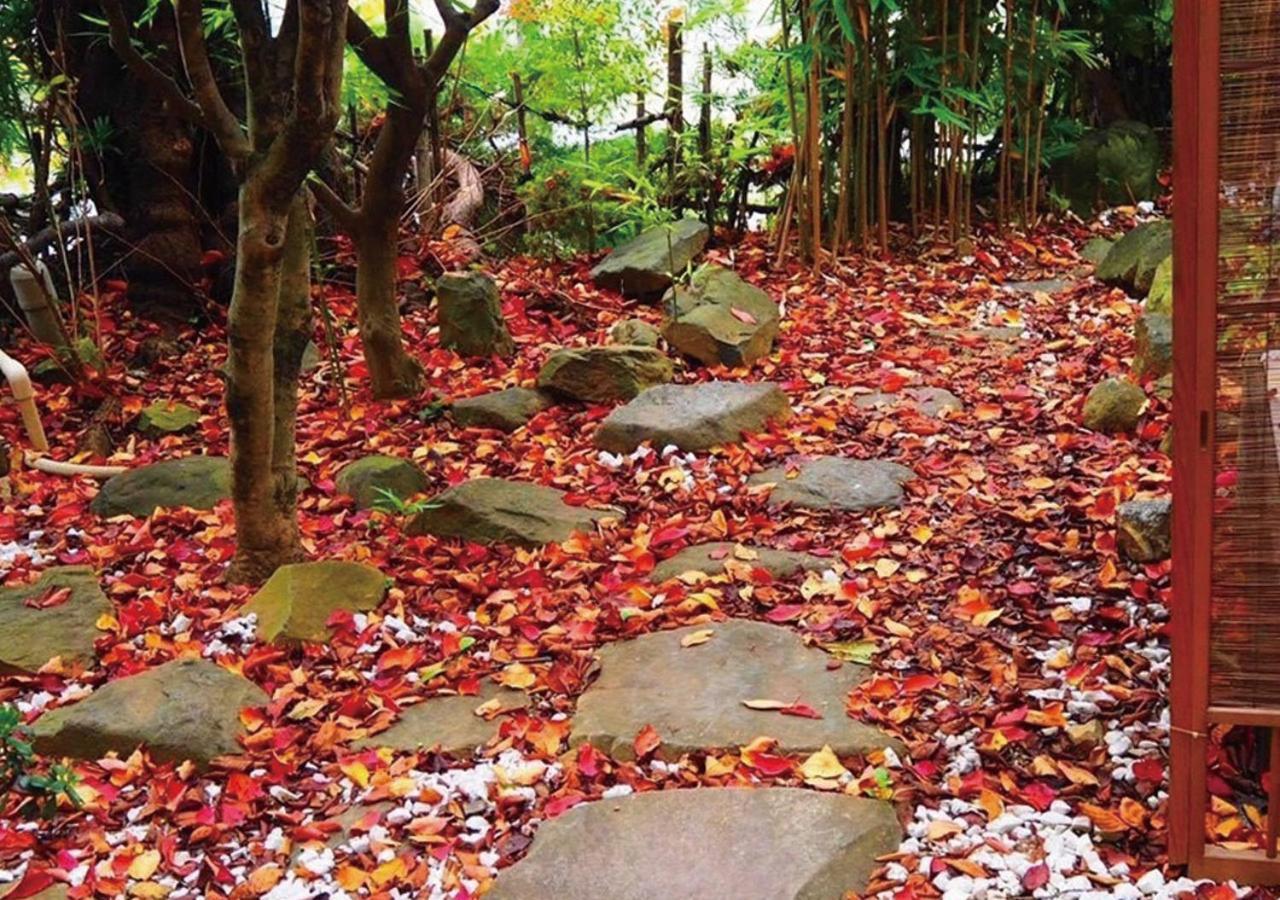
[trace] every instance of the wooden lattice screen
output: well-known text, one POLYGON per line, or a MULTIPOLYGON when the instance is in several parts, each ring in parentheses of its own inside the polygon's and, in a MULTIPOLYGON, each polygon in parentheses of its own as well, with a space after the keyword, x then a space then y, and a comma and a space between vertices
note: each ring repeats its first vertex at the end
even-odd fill
POLYGON ((1174 245, 1175 310, 1173 656, 1170 854, 1174 862, 1187 862, 1193 875, 1261 883, 1280 883, 1277 835, 1280 818, 1280 174, 1280 0, 1177 0, 1175 14, 1175 130, 1174 245), (1252 747, 1269 748, 1257 765, 1259 782, 1269 784, 1267 835, 1256 849, 1217 846, 1206 838, 1207 768, 1228 728, 1258 728, 1252 747))

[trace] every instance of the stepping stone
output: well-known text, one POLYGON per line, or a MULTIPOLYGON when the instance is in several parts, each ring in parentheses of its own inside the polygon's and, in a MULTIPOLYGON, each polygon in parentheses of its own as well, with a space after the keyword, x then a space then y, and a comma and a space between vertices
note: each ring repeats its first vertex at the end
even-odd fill
POLYGON ((90 504, 91 511, 100 516, 109 517, 120 515, 149 516, 158 508, 175 508, 184 507, 202 510, 212 509, 219 502, 230 497, 231 474, 228 460, 222 457, 206 456, 192 456, 180 459, 163 461, 131 469, 106 481, 90 504))
POLYGON ((1120 505, 1117 511, 1117 543, 1121 554, 1131 561, 1142 563, 1158 562, 1169 558, 1171 554, 1171 498, 1158 498, 1136 499, 1120 505))
POLYGON ((145 407, 139 415, 138 431, 148 435, 157 436, 181 433, 194 429, 201 417, 197 409, 185 404, 158 401, 145 407))
POLYGON ((516 349, 503 318, 498 289, 492 278, 480 272, 455 272, 442 275, 435 284, 441 345, 456 350, 463 356, 478 357, 497 356, 510 359, 516 349))
POLYGON ((372 566, 356 563, 332 560, 282 565, 240 610, 240 615, 256 614, 257 618, 256 634, 260 640, 290 643, 328 641, 333 631, 326 623, 334 612, 365 612, 375 609, 385 596, 389 582, 384 574, 372 566))
POLYGON ((731 563, 746 567, 765 569, 775 578, 786 578, 802 571, 820 571, 831 566, 834 560, 805 553, 723 542, 715 542, 689 546, 657 565, 649 576, 654 583, 660 583, 688 572, 701 572, 712 576, 724 572, 731 563))
POLYGON ((945 411, 961 411, 964 403, 950 391, 934 387, 910 388, 900 393, 886 393, 878 392, 856 398, 854 404, 861 409, 869 409, 906 404, 916 407, 921 413, 933 417, 938 417, 945 411))
POLYGON ((205 660, 183 659, 107 683, 79 702, 44 713, 32 727, 36 751, 47 756, 95 760, 114 750, 122 757, 145 745, 155 760, 179 763, 189 759, 204 769, 215 757, 243 752, 237 740, 244 732, 239 715, 243 708, 266 704, 268 695, 247 679, 205 660))
POLYGON ((33 674, 57 656, 67 666, 90 666, 94 660, 94 643, 102 634, 96 626, 100 617, 112 613, 112 606, 100 588, 96 573, 87 565, 49 568, 33 583, 0 589, 0 674, 33 674))
POLYGON ((553 399, 543 391, 520 387, 517 387, 454 401, 451 408, 451 415, 458 426, 489 428, 511 433, 524 426, 536 415, 553 405, 553 399))
POLYGON ((1162 261, 1172 254, 1172 227, 1170 221, 1162 220, 1140 225, 1117 241, 1104 259, 1095 269, 1095 278, 1111 286, 1123 288, 1135 296, 1144 296, 1151 287, 1156 270, 1162 261))
POLYGON ((620 518, 622 511, 613 508, 594 509, 566 504, 562 491, 531 483, 490 478, 481 478, 464 482, 434 497, 427 507, 411 520, 406 530, 411 535, 431 534, 441 537, 455 537, 479 543, 499 543, 530 547, 566 541, 574 532, 592 532, 598 520, 620 518))
POLYGON ((1074 283, 1068 280, 1060 279, 1046 279, 1043 280, 1006 282, 1002 286, 1003 290, 1009 293, 1032 295, 1038 293, 1051 295, 1059 293, 1072 287, 1074 283))
POLYGON ((786 421, 791 411, 786 395, 774 384, 715 381, 688 385, 665 385, 649 388, 625 405, 613 411, 600 425, 595 436, 596 446, 612 452, 629 452, 648 440, 656 449, 672 445, 689 452, 739 442, 745 435, 763 430, 770 421, 786 421))
POLYGON ((703 250, 709 237, 709 230, 705 224, 693 219, 682 219, 676 222, 649 228, 631 240, 617 247, 592 270, 592 278, 598 286, 619 291, 627 296, 648 299, 658 299, 673 282, 673 273, 683 272, 694 258, 703 250))
POLYGON ((477 748, 484 745, 497 736, 503 719, 502 714, 488 719, 475 713, 478 708, 495 700, 503 712, 529 708, 530 699, 527 693, 485 681, 478 696, 449 695, 432 698, 404 710, 397 721, 387 730, 359 741, 356 745, 357 749, 386 747, 398 751, 409 752, 437 747, 444 753, 457 758, 469 758, 477 748))
POLYGON ((370 455, 349 463, 338 472, 335 481, 339 492, 354 499, 356 507, 362 509, 372 508, 380 502, 388 502, 387 493, 402 501, 426 490, 430 484, 425 474, 411 461, 387 455, 370 455))
POLYGON ((1094 387, 1086 399, 1083 409, 1082 419, 1086 428, 1104 433, 1112 434, 1132 431, 1137 425, 1147 403, 1146 395, 1139 386, 1125 379, 1108 378, 1094 387))
POLYGON ((751 477, 749 485, 774 483, 769 500, 771 506, 787 504, 810 509, 851 511, 856 512, 880 508, 900 506, 903 498, 902 484, 915 478, 913 470, 899 464, 880 460, 863 461, 838 457, 822 456, 800 461, 798 465, 771 468, 751 477))
POLYGON ((664 301, 669 317, 663 328, 663 335, 673 349, 708 366, 725 366, 733 368, 748 366, 771 352, 780 321, 779 308, 766 292, 744 281, 733 271, 718 267, 710 267, 697 274, 689 287, 676 286, 664 301))
POLYGON ((540 825, 528 856, 498 875, 486 900, 652 900, 675 897, 684 900, 834 900, 865 889, 880 856, 896 851, 903 834, 891 803, 795 788, 728 788, 707 787, 649 792, 584 804, 540 825))
POLYGON ((672 381, 673 373, 672 362, 656 348, 630 345, 609 345, 580 349, 562 348, 553 352, 540 370, 537 381, 538 386, 568 398, 589 403, 605 404, 631 400, 647 388, 672 381))
POLYGON ((844 704, 851 689, 868 677, 867 668, 847 663, 834 671, 827 666, 834 659, 822 651, 806 646, 798 635, 785 627, 744 620, 734 620, 649 634, 633 640, 609 644, 599 652, 600 676, 580 697, 570 739, 573 747, 587 742, 617 759, 634 758, 633 739, 648 724, 662 737, 664 755, 671 760, 692 751, 737 748, 763 735, 776 738, 783 753, 809 753, 828 745, 839 755, 851 755, 898 745, 891 737, 847 717, 844 704), (743 705, 744 701, 763 700, 806 704, 823 716, 818 719, 754 710, 743 705), (714 632, 704 643, 683 647, 682 639, 705 629, 714 632))
POLYGON ((1139 379, 1149 377, 1160 378, 1173 372, 1173 323, 1170 315, 1156 312, 1146 311, 1138 319, 1135 326, 1135 343, 1134 374, 1139 379))
POLYGON ((661 336, 657 328, 645 320, 634 318, 630 318, 616 322, 609 332, 609 341, 614 344, 657 347, 661 336))

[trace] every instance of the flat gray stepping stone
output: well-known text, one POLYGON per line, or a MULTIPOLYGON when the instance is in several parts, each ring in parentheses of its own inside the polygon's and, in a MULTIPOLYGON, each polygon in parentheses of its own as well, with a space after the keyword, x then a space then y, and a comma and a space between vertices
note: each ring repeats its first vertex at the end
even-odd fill
POLYGON ((512 432, 526 425, 530 419, 553 405, 553 400, 546 392, 529 388, 517 387, 454 401, 451 407, 451 415, 458 426, 491 428, 507 432, 512 432))
POLYGON ((672 445, 689 452, 739 442, 744 435, 763 430, 770 421, 784 421, 790 417, 791 409, 785 394, 774 384, 714 381, 688 385, 666 385, 650 388, 625 405, 613 411, 600 425, 595 436, 596 447, 614 452, 629 452, 648 440, 656 449, 672 445))
POLYGON ((94 643, 101 634, 96 624, 100 617, 112 612, 112 606, 99 586, 97 574, 87 565, 49 568, 33 583, 0 589, 0 674, 34 673, 57 656, 66 665, 91 665, 94 659, 94 643))
POLYGON ((341 561, 318 561, 281 566, 240 610, 240 615, 257 615, 257 636, 261 641, 304 642, 323 642, 331 638, 332 630, 326 623, 334 612, 365 612, 376 608, 383 599, 389 584, 387 576, 370 565, 341 561))
POLYGON ((502 712, 524 709, 530 705, 530 698, 524 691, 514 690, 486 681, 477 696, 448 695, 432 698, 404 710, 397 721, 387 730, 359 741, 356 745, 357 749, 389 747, 394 750, 408 752, 436 747, 446 754, 457 757, 470 757, 477 747, 485 745, 498 734, 503 718, 501 714, 489 719, 475 713, 478 708, 496 700, 502 712))
POLYGON ((429 482, 425 474, 411 461, 387 455, 371 455, 348 463, 338 473, 335 480, 338 491, 354 499, 357 508, 366 509, 387 501, 387 492, 400 500, 405 500, 428 489, 429 482))
POLYGON ((802 571, 820 571, 831 566, 834 560, 805 553, 724 542, 714 542, 689 546, 657 565, 649 576, 656 584, 689 572, 701 572, 712 575, 724 572, 729 563, 750 567, 763 568, 776 578, 786 578, 802 571))
POLYGON ((671 360, 654 347, 630 345, 607 345, 580 349, 562 348, 554 351, 545 362, 537 378, 538 387, 549 390, 564 397, 589 403, 613 403, 631 400, 647 388, 670 382, 675 372, 671 360))
POLYGON ((771 352, 781 319, 779 308, 766 292, 744 281, 733 271, 713 265, 699 272, 688 287, 676 286, 664 301, 669 317, 663 326, 663 335, 673 349, 708 366, 725 366, 733 368, 748 366, 771 352))
POLYGON ((854 402, 857 407, 866 409, 907 404, 914 406, 924 414, 936 418, 945 411, 959 411, 963 409, 963 402, 951 392, 945 389, 933 387, 920 388, 909 388, 899 393, 888 393, 878 392, 858 397, 854 402))
POLYGON ((683 272, 691 261, 703 250, 709 237, 709 230, 705 224, 695 219, 682 219, 676 222, 647 229, 631 240, 615 248, 591 271, 592 278, 598 286, 616 290, 628 296, 656 300, 673 283, 673 273, 683 272))
POLYGON ((748 484, 774 483, 769 499, 771 506, 787 504, 810 509, 827 510, 860 511, 899 506, 903 498, 902 485, 915 477, 911 469, 896 463, 877 460, 864 461, 838 457, 822 456, 801 461, 794 465, 771 468, 751 477, 748 484))
POLYGON ((406 529, 410 535, 430 534, 442 537, 456 537, 479 543, 499 543, 529 546, 563 542, 576 532, 592 532, 599 520, 621 517, 621 511, 613 508, 595 509, 566 504, 562 491, 531 483, 490 478, 481 478, 464 482, 432 498, 427 507, 411 520, 406 529))
POLYGON ((1003 290, 1010 293, 1027 294, 1043 293, 1051 295, 1059 293, 1072 287, 1074 282, 1063 279, 1047 279, 1041 280, 1007 282, 1002 285, 1003 290))
POLYGON ((695 900, 838 900, 849 892, 864 891, 881 855, 896 851, 903 835, 891 803, 793 788, 717 788, 713 787, 649 792, 585 804, 539 826, 528 856, 499 874, 486 900, 656 900, 663 898, 695 900))
POLYGON ((217 756, 242 753, 237 738, 244 733, 239 714, 243 708, 264 705, 269 696, 249 680, 206 660, 182 659, 107 683, 76 703, 44 713, 33 725, 34 747, 40 754, 91 760, 101 758, 112 750, 125 757, 144 745, 155 760, 178 763, 189 759, 203 769, 217 756))
POLYGON ((580 696, 570 739, 572 746, 589 743, 617 759, 634 758, 633 739, 648 724, 662 737, 662 747, 668 759, 699 750, 734 748, 746 745, 759 736, 775 737, 783 753, 809 753, 828 745, 839 755, 852 755, 899 744, 881 732, 849 718, 844 707, 849 691, 869 675, 865 667, 847 664, 835 670, 827 668, 833 657, 805 645, 797 634, 786 628, 742 619, 659 632, 605 646, 599 654, 601 676, 580 696), (750 709, 743 703, 752 700, 775 700, 785 705, 806 704, 823 717, 811 718, 750 709), (706 642, 682 647, 683 638, 708 629, 713 633, 706 642))
POLYGON ((120 515, 149 516, 158 508, 173 508, 184 507, 202 510, 212 509, 219 502, 230 497, 231 477, 229 462, 226 458, 210 456, 194 456, 164 461, 137 467, 111 478, 104 483, 90 505, 91 511, 100 516, 109 517, 120 515))

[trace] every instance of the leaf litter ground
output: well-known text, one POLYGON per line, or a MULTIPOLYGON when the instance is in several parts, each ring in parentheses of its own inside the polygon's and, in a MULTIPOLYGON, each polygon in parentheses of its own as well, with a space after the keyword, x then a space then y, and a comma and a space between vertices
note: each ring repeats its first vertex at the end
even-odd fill
MULTIPOLYGON (((1079 426, 1081 402, 1093 383, 1128 371, 1136 303, 1094 282, 1076 250, 1090 235, 1080 228, 1008 240, 984 237, 972 258, 924 245, 887 261, 859 256, 817 277, 795 263, 776 268, 762 239, 710 252, 784 305, 784 324, 773 356, 734 377, 780 383, 798 413, 786 424, 710 453, 600 454, 589 440, 607 407, 556 406, 513 435, 456 428, 425 399, 379 404, 365 390, 350 289, 335 280, 317 293, 336 326, 340 376, 329 359, 305 380, 299 423, 302 528, 310 555, 376 564, 395 584, 378 612, 339 619, 332 646, 287 650, 260 643, 235 611, 248 594, 219 580, 234 545, 230 509, 162 511, 148 520, 101 521, 86 510, 95 485, 23 470, 0 520, 10 584, 53 562, 95 565, 113 604, 94 669, 0 680, 0 700, 17 703, 29 720, 106 682, 180 656, 205 656, 252 679, 272 696, 268 707, 245 712, 246 750, 203 775, 135 756, 77 765, 84 805, 41 825, 0 819, 0 896, 31 896, 51 882, 70 882, 72 896, 388 896, 473 897, 531 845, 538 822, 599 797, 703 785, 800 785, 894 800, 909 833, 900 853, 885 861, 868 893, 897 898, 991 896, 1237 896, 1233 887, 1177 881, 1165 864, 1168 564, 1134 568, 1116 556, 1114 508, 1135 494, 1166 492, 1170 461, 1159 450, 1169 405, 1154 395, 1136 436, 1103 437, 1079 426), (848 713, 903 739, 909 755, 786 757, 768 741, 771 716, 806 713, 802 698, 771 698, 792 709, 761 706, 759 740, 745 747, 669 760, 652 728, 635 736, 636 762, 617 762, 588 747, 568 753, 569 721, 601 644, 676 625, 714 627, 726 615, 783 624, 874 674, 849 696, 848 713), (342 464, 373 452, 413 458, 438 490, 477 475, 524 479, 568 490, 572 502, 623 507, 625 520, 538 552, 405 536, 395 514, 356 510, 333 487, 342 464), (893 459, 916 471, 901 509, 860 515, 771 510, 749 475, 803 453, 893 459), (474 760, 352 749, 415 700, 448 691, 475 695, 490 677, 533 694, 532 707, 503 716, 499 739, 474 760), (746 558, 704 583, 651 585, 645 574, 684 545, 731 540, 828 556, 830 569, 776 582, 746 558), (861 409, 857 396, 927 386, 947 388, 965 407, 933 418, 906 406, 861 409), (1000 283, 1066 277, 1074 286, 1057 295, 1005 292, 1000 283)), ((516 362, 468 361, 439 348, 422 287, 441 269, 438 245, 402 258, 408 341, 443 399, 530 383, 553 345, 601 343, 616 320, 635 315, 657 323, 661 312, 591 287, 586 259, 560 264, 518 257, 494 267, 519 353, 516 362)), ((112 460, 134 463, 228 449, 217 368, 226 354, 219 328, 188 332, 149 369, 132 362, 153 333, 109 293, 101 304, 111 372, 126 419, 158 397, 189 403, 202 413, 196 432, 157 440, 130 435, 112 460)), ((41 395, 54 446, 73 447, 90 423, 84 396, 58 387, 41 395)), ((1260 814, 1223 796, 1214 803, 1222 840, 1259 841, 1260 814)), ((2 408, 6 437, 18 442, 16 411, 2 408)), ((686 368, 679 381, 714 377, 686 368)))

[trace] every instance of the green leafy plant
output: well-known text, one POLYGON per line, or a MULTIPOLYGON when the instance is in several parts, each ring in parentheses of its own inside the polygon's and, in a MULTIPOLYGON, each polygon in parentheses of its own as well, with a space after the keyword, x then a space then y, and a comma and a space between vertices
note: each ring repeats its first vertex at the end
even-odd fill
POLYGON ((37 770, 35 757, 28 733, 21 721, 21 715, 16 707, 6 704, 0 706, 0 801, 6 801, 11 793, 22 796, 17 807, 30 817, 51 817, 56 811, 60 798, 64 797, 77 807, 81 805, 81 799, 76 790, 77 776, 70 768, 62 765, 54 765, 42 772, 37 770))
POLYGON ((374 488, 378 496, 373 505, 373 509, 402 516, 412 516, 424 511, 431 509, 439 508, 442 504, 437 501, 422 499, 407 501, 386 488, 374 488))

